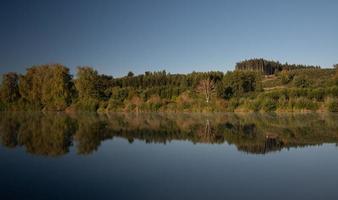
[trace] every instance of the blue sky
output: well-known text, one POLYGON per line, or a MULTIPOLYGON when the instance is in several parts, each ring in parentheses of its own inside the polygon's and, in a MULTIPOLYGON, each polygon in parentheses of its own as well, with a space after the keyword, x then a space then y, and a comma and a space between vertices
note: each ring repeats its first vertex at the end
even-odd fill
POLYGON ((73 74, 77 65, 88 65, 94 67, 101 73, 117 76, 125 75, 130 70, 138 74, 145 71, 164 70, 173 73, 187 73, 193 71, 203 71, 218 70, 222 71, 233 70, 235 63, 241 60, 258 57, 276 60, 283 62, 320 65, 324 67, 331 67, 334 63, 338 63, 338 1, 332 0, 320 0, 316 1, 306 0, 265 0, 241 0, 225 1, 207 0, 203 1, 195 0, 152 0, 119 1, 99 0, 95 1, 87 0, 32 0, 28 1, 10 0, 2 0, 0 4, 0 73, 11 71, 24 72, 25 68, 35 64, 54 63, 61 63, 68 66, 73 74))

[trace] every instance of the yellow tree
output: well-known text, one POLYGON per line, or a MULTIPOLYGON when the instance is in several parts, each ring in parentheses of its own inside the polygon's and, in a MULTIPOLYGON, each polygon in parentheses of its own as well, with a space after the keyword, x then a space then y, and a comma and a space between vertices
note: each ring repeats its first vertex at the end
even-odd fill
POLYGON ((0 89, 0 96, 2 100, 9 103, 18 100, 20 96, 19 91, 18 85, 19 75, 15 73, 6 73, 8 74, 4 74, 3 77, 2 83, 0 89))
POLYGON ((21 97, 31 104, 36 104, 48 109, 57 110, 62 110, 66 108, 70 103, 71 99, 72 77, 69 73, 69 69, 62 65, 58 64, 49 64, 45 65, 34 66, 28 69, 24 76, 20 76, 19 83, 19 90, 21 97))

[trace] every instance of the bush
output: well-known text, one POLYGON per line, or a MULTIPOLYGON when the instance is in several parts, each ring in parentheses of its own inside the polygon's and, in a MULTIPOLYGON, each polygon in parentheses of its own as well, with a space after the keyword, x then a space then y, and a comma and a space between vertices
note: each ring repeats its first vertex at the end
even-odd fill
POLYGON ((315 88, 317 89, 309 90, 308 93, 307 97, 310 99, 315 99, 319 101, 322 101, 324 99, 325 95, 325 90, 322 88, 315 88))
POLYGON ((338 112, 338 100, 335 98, 330 97, 325 100, 325 105, 327 109, 327 111, 332 112, 338 112))
POLYGON ((146 104, 146 108, 151 111, 158 111, 162 105, 162 100, 158 95, 155 95, 151 96, 148 100, 146 104))
POLYGON ((290 109, 289 104, 289 102, 287 98, 283 97, 282 97, 278 99, 276 108, 280 109, 281 110, 292 109, 292 106, 290 109))
POLYGON ((293 79, 293 74, 288 73, 288 72, 283 70, 283 71, 278 74, 280 76, 281 82, 284 86, 285 85, 292 81, 293 79))
POLYGON ((318 103, 314 102, 313 101, 303 97, 299 97, 301 98, 297 98, 293 103, 293 107, 294 109, 298 109, 302 110, 303 109, 314 110, 318 109, 318 103))
POLYGON ((120 110, 120 109, 124 108, 124 103, 120 101, 114 99, 110 99, 108 102, 107 109, 107 111, 111 111, 111 112, 115 111, 115 112, 120 110))
POLYGON ((265 99, 266 98, 267 98, 275 100, 277 100, 282 97, 287 97, 288 95, 288 90, 284 89, 280 90, 269 91, 261 94, 260 93, 259 98, 265 99))
POLYGON ((103 101, 99 102, 99 103, 97 111, 98 112, 102 113, 103 112, 107 111, 108 103, 107 101, 103 101))
POLYGON ((5 103, 0 100, 0 111, 2 111, 6 110, 6 106, 5 103))
POLYGON ((96 112, 99 107, 99 101, 95 99, 91 98, 86 98, 88 99, 82 99, 77 102, 76 101, 75 108, 77 110, 93 112, 96 112))
POLYGON ((310 86, 311 84, 311 83, 305 76, 299 75, 301 76, 296 76, 293 81, 295 86, 301 88, 306 88, 310 86))
POLYGON ((232 112, 238 107, 240 103, 239 104, 239 99, 235 98, 233 98, 229 100, 228 104, 227 111, 232 112))
POLYGON ((275 101, 271 99, 264 99, 262 102, 261 106, 261 110, 266 111, 264 112, 268 112, 275 111, 277 107, 277 106, 275 101))
POLYGON ((327 89, 326 90, 326 94, 327 96, 338 97, 338 86, 333 86, 335 87, 331 87, 327 89))
POLYGON ((255 112, 260 110, 261 105, 261 101, 258 99, 254 99, 256 100, 246 100, 244 103, 244 107, 251 111, 255 111, 255 112))

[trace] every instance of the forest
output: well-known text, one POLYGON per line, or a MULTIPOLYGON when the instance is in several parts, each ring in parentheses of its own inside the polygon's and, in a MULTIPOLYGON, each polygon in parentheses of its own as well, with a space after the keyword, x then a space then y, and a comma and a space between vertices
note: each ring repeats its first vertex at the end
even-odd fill
POLYGON ((323 68, 316 66, 298 65, 260 59, 243 60, 235 65, 235 71, 219 72, 221 71, 195 72, 187 74, 171 74, 164 71, 147 72, 137 75, 130 71, 126 76, 116 78, 103 74, 99 74, 97 70, 87 66, 78 67, 75 76, 70 74, 69 68, 60 64, 50 64, 34 66, 27 69, 25 74, 20 74, 13 72, 3 74, 0 89, 0 111, 58 111, 75 112, 79 111, 94 112, 258 112, 302 112, 306 111, 338 112, 338 64, 334 65, 333 68, 323 68))

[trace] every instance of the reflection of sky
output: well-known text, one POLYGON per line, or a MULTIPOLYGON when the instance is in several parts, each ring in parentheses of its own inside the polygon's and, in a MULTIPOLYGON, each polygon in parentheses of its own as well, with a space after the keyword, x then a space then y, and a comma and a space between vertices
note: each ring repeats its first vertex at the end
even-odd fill
POLYGON ((237 151, 235 146, 224 144, 219 145, 199 144, 198 145, 182 141, 173 141, 167 144, 147 144, 142 141, 135 141, 130 145, 126 139, 113 138, 115 139, 103 142, 98 151, 88 156, 76 156, 73 151, 65 156, 54 158, 27 155, 21 150, 11 150, 0 148, 0 157, 1 161, 0 170, 0 193, 3 198, 8 199, 9 195, 23 199, 31 198, 58 199, 193 199, 310 199, 336 199, 338 195, 336 189, 338 172, 335 168, 338 164, 336 146, 331 144, 304 148, 293 148, 276 153, 264 155, 253 155, 237 151))
POLYGON ((60 62, 71 68, 72 74, 77 65, 92 65, 101 73, 117 76, 125 75, 130 69, 137 74, 149 71, 165 69, 173 73, 182 73, 194 71, 231 70, 239 60, 255 57, 280 60, 282 62, 311 64, 329 67, 338 62, 338 42, 338 1, 311 1, 305 0, 293 1, 289 0, 279 1, 211 1, 191 0, 183 1, 179 0, 171 1, 98 1, 84 0, 80 2, 66 0, 52 1, 33 0, 29 1, 9 0, 0 2, 0 73, 8 71, 18 71, 22 73, 26 67, 35 64, 60 62))

